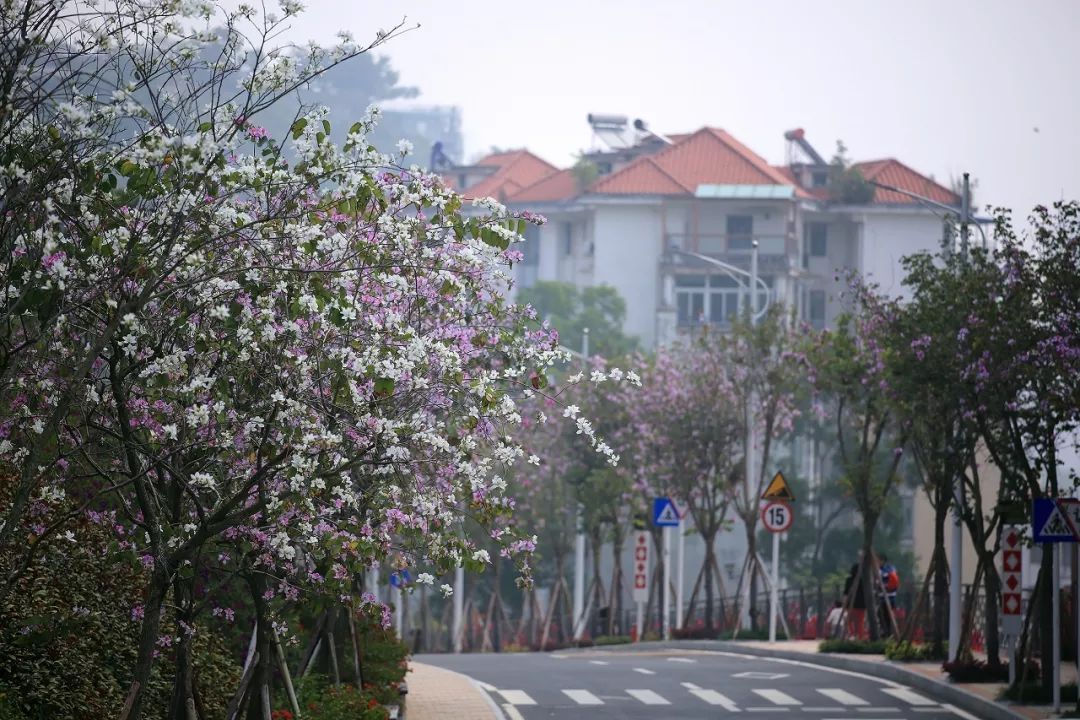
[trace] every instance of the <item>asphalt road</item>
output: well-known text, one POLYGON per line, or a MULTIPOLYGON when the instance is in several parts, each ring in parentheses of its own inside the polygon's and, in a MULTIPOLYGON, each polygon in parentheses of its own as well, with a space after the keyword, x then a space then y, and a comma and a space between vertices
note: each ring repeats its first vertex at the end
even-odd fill
POLYGON ((927 694, 890 681, 818 665, 734 653, 690 650, 620 650, 612 651, 571 651, 552 653, 421 655, 416 660, 465 674, 477 682, 511 720, 600 718, 625 720, 712 719, 734 715, 783 720, 850 718, 869 720, 974 720, 978 719, 927 694))

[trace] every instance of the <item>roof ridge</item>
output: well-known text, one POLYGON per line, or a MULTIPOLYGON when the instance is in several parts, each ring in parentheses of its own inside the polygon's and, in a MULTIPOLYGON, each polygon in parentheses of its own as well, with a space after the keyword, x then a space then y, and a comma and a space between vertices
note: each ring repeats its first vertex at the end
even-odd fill
POLYGON ((795 185, 770 165, 767 161, 725 130, 708 126, 702 129, 707 130, 712 137, 722 143, 742 157, 764 175, 778 184, 787 185, 795 185))
POLYGON ((664 175, 677 185, 687 191, 688 193, 693 194, 696 192, 696 188, 691 188, 671 174, 671 173, 666 170, 658 163, 655 160, 652 156, 646 156, 646 160, 664 175))

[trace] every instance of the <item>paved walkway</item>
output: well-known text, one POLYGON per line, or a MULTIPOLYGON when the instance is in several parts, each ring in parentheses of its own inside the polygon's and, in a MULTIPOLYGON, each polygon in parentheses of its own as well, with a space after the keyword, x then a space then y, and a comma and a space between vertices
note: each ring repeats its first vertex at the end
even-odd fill
POLYGON ((422 663, 410 661, 411 671, 407 677, 409 691, 406 702, 406 720, 498 720, 495 710, 480 689, 475 686, 472 681, 463 675, 422 663))

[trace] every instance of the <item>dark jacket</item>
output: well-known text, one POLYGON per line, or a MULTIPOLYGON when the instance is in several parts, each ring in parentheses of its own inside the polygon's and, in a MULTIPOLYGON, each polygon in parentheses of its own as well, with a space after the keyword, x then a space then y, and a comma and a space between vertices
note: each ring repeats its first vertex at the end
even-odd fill
MULTIPOLYGON (((861 577, 858 587, 854 588, 854 595, 849 605, 853 609, 865 609, 866 605, 863 588, 864 584, 861 577)), ((852 567, 848 577, 845 582, 844 590, 845 596, 850 596, 854 582, 859 570, 859 564, 855 563, 852 567)))

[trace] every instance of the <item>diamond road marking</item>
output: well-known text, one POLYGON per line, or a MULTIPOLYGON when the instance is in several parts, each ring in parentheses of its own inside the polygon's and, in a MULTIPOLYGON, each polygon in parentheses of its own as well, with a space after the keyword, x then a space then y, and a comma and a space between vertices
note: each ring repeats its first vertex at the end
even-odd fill
POLYGON ((817 689, 817 692, 843 705, 850 706, 864 706, 869 705, 869 702, 842 689, 823 688, 825 689, 817 689))
POLYGON ((649 705, 670 705, 671 703, 661 696, 652 690, 640 689, 627 689, 627 693, 644 704, 649 705))
POLYGON ((602 705, 603 701, 589 691, 581 689, 575 689, 573 690, 565 689, 561 691, 579 705, 602 705))
POLYGON ((508 703, 515 706, 520 705, 536 705, 536 702, 526 692, 519 690, 497 690, 508 703))
POLYGON ((716 691, 708 689, 690 689, 691 694, 711 705, 721 706, 729 712, 738 712, 739 708, 731 699, 716 691))
POLYGON ((764 672, 748 671, 734 674, 733 677, 746 679, 767 680, 775 680, 784 678, 789 676, 789 674, 783 673, 772 673, 764 672))
POLYGON ((753 689, 752 691, 763 698, 777 705, 785 706, 798 705, 803 705, 800 701, 781 691, 773 689, 753 689))

